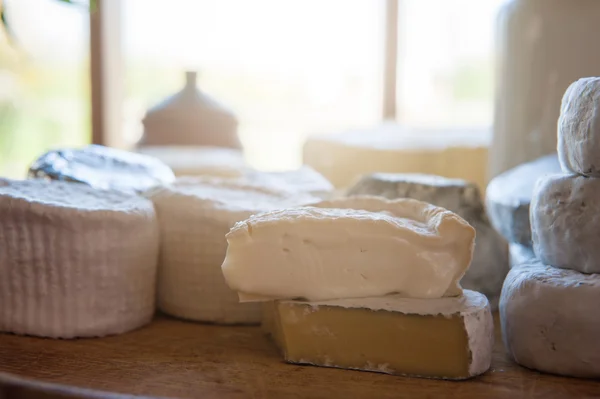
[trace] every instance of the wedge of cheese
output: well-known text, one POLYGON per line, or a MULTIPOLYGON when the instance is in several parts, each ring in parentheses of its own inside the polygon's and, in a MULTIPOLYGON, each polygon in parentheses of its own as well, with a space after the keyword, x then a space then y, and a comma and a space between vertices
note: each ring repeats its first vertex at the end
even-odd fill
POLYGON ((394 296, 371 298, 336 300, 320 302, 278 301, 273 303, 274 313, 272 324, 275 340, 287 362, 421 377, 447 379, 465 379, 484 373, 490 367, 494 337, 493 321, 489 303, 483 294, 465 290, 461 296, 435 299, 413 299, 394 296))
POLYGON ((397 293, 414 298, 436 298, 459 295, 462 291, 459 281, 469 266, 473 255, 475 231, 464 219, 449 211, 420 201, 407 199, 389 200, 379 197, 359 196, 322 202, 311 207, 271 211, 256 215, 236 224, 227 235, 228 247, 222 270, 229 287, 238 292, 241 301, 302 298, 310 301, 381 296, 397 293))
POLYGON ((244 179, 227 179, 211 177, 190 177, 178 179, 174 184, 146 193, 154 203, 157 211, 161 230, 161 244, 158 289, 158 307, 167 314, 191 320, 224 324, 258 324, 261 319, 260 304, 240 304, 235 292, 227 287, 221 271, 221 265, 225 257, 227 245, 225 235, 235 223, 257 213, 277 209, 297 206, 318 202, 320 198, 264 183, 260 178, 254 182, 244 179))
POLYGON ((39 179, 20 181, 2 180, 0 182, 0 331, 55 338, 94 337, 122 333, 142 326, 150 321, 155 311, 155 293, 159 240, 158 222, 151 202, 141 197, 108 190, 98 190, 83 184, 63 182, 51 182, 39 179))

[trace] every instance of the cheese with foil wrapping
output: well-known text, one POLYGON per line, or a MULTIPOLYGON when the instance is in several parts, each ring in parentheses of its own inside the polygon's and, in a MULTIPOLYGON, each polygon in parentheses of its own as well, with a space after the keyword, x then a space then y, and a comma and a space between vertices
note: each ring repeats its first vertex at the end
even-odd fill
POLYGON ((221 269, 227 246, 225 235, 235 223, 260 212, 318 202, 320 198, 264 183, 260 178, 253 182, 245 179, 227 179, 212 177, 190 177, 178 179, 174 184, 146 193, 155 205, 161 228, 161 244, 158 287, 158 306, 165 313, 185 319, 224 324, 258 324, 262 318, 259 304, 240 304, 236 293, 227 287, 221 269))
POLYGON ((303 162, 321 173, 337 188, 347 189, 362 175, 379 172, 392 173, 421 173, 445 176, 449 178, 460 178, 476 184, 484 193, 487 182, 487 155, 492 133, 488 130, 450 129, 439 130, 410 128, 390 123, 368 129, 356 130, 334 134, 310 136, 304 144, 303 153, 303 162))
POLYGON ((492 228, 485 212, 483 202, 478 188, 475 184, 459 179, 450 179, 440 176, 420 174, 398 174, 377 173, 363 176, 357 183, 348 190, 348 195, 352 196, 361 195, 378 195, 389 199, 404 198, 410 198, 422 201, 445 208, 459 215, 476 229, 476 241, 473 259, 471 265, 462 279, 461 284, 464 288, 477 291, 486 295, 491 303, 492 309, 496 309, 504 279, 509 269, 507 242, 492 228))
POLYGON ((42 155, 31 164, 28 175, 31 178, 35 178, 82 183, 98 189, 112 189, 132 193, 140 193, 155 186, 172 182, 175 178, 172 170, 158 159, 148 156, 98 145, 91 145, 78 149, 69 148, 52 150, 42 155))
POLYGON ((143 197, 110 190, 98 190, 83 184, 38 179, 19 181, 1 179, 0 187, 0 331, 55 338, 96 337, 123 333, 142 326, 150 321, 155 311, 155 292, 159 241, 158 223, 152 203, 143 197))
POLYGON ((462 291, 459 282, 470 264, 473 253, 475 231, 466 221, 450 211, 418 201, 408 199, 392 200, 367 196, 324 201, 309 207, 271 211, 252 216, 236 224, 227 235, 228 248, 222 267, 223 274, 230 288, 238 292, 241 301, 302 298, 310 301, 319 300, 381 296, 397 293, 413 298, 436 298, 459 295, 462 291))
POLYGON ((273 324, 275 341, 287 362, 429 378, 461 380, 480 375, 490 368, 494 336, 493 320, 489 304, 484 295, 464 289, 462 296, 433 299, 416 299, 393 296, 373 298, 345 299, 320 302, 274 301, 273 324))

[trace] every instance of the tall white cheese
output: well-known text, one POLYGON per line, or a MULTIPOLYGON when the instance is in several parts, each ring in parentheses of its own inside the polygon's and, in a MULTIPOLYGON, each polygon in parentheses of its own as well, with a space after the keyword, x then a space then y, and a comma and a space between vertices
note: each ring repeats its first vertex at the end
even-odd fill
POLYGON ((159 237, 158 222, 151 202, 143 198, 114 191, 97 190, 83 184, 37 180, 16 181, 0 180, 0 331, 57 338, 91 337, 122 333, 142 326, 150 321, 155 311, 155 292, 159 237))
POLYGON ((227 235, 228 247, 222 270, 228 285, 239 294, 242 301, 303 298, 310 301, 343 298, 375 297, 396 293, 415 298, 435 298, 458 295, 463 291, 458 283, 471 263, 476 232, 467 222, 452 212, 416 200, 404 199, 391 201, 380 197, 365 196, 322 202, 311 207, 273 211, 253 216, 235 225, 227 235))
POLYGON ((257 178, 254 182, 247 179, 226 179, 205 177, 181 178, 173 184, 147 194, 155 204, 161 226, 161 244, 158 289, 158 305, 161 310, 171 315, 191 320, 229 324, 253 324, 261 322, 261 314, 259 304, 240 304, 236 293, 228 288, 224 280, 220 267, 225 257, 227 243, 225 236, 235 223, 260 212, 317 202, 319 198, 298 191, 279 188, 270 181, 257 178))

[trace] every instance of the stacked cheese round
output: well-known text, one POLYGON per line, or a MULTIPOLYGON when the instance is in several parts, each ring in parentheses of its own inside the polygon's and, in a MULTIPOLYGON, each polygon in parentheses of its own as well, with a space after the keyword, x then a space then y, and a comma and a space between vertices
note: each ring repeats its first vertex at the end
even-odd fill
POLYGON ((98 190, 79 183, 51 182, 38 179, 22 181, 0 180, 0 331, 57 338, 91 337, 122 333, 142 326, 151 320, 155 309, 155 291, 159 236, 158 224, 152 203, 144 198, 115 191, 98 190))
POLYGON ((600 335, 600 324, 595 316, 595 305, 587 306, 600 297, 600 253, 598 242, 598 230, 600 226, 600 172, 596 169, 600 162, 600 118, 600 78, 586 78, 573 83, 564 94, 558 126, 558 151, 562 174, 547 175, 538 179, 534 189, 530 210, 531 234, 535 256, 526 258, 522 264, 514 266, 504 284, 500 307, 503 332, 508 351, 516 361, 528 367, 547 372, 578 377, 600 377, 600 363, 598 339, 600 335))
POLYGON ((180 179, 173 184, 148 194, 155 204, 161 228, 161 243, 158 290, 158 307, 167 314, 191 320, 227 324, 255 324, 260 322, 261 314, 259 304, 240 304, 236 293, 228 288, 220 271, 227 247, 225 236, 235 223, 257 213, 274 209, 285 208, 316 202, 318 198, 305 193, 276 186, 257 178, 253 182, 249 179, 227 179, 212 177, 191 177, 180 179))
POLYGON ((345 189, 351 186, 362 175, 379 172, 394 173, 422 173, 462 179, 475 183, 484 193, 487 181, 487 156, 488 146, 491 139, 490 132, 477 130, 448 130, 440 131, 424 129, 410 129, 392 124, 386 124, 374 129, 344 132, 339 134, 311 136, 305 143, 303 157, 304 163, 311 166, 326 177, 336 188, 345 189))

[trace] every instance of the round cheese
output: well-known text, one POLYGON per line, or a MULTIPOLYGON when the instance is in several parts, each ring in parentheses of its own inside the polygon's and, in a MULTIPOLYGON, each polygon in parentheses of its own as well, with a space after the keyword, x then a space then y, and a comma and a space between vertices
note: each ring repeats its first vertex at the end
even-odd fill
POLYGON ((174 184, 148 194, 155 204, 161 228, 161 251, 159 267, 158 306, 164 312, 184 319, 225 324, 253 324, 261 322, 261 312, 259 304, 240 304, 236 293, 227 287, 220 267, 225 257, 227 246, 225 236, 236 222, 243 220, 254 214, 269 210, 296 206, 315 202, 319 199, 309 195, 243 179, 228 179, 204 177, 180 178, 174 184))
POLYGON ((560 116, 558 122, 558 142, 557 147, 561 166, 563 171, 569 173, 575 173, 589 176, 600 177, 600 77, 590 77, 580 79, 570 85, 563 96, 560 116))
POLYGON ((304 165, 298 169, 278 172, 266 172, 251 170, 247 171, 244 177, 250 182, 264 182, 264 184, 271 185, 277 188, 282 188, 286 190, 308 193, 324 199, 331 197, 333 195, 334 187, 326 178, 309 166, 304 165))
POLYGON ((580 273, 576 271, 547 266, 535 260, 530 261, 512 268, 505 281, 500 302, 500 318, 504 342, 509 355, 518 363, 526 367, 545 372, 568 376, 596 378, 600 377, 600 320, 597 316, 597 308, 600 301, 600 275, 580 273))
POLYGON ((531 206, 531 225, 534 250, 539 259, 545 264, 563 268, 567 268, 586 273, 600 273, 600 245, 598 245, 598 226, 600 226, 600 179, 574 175, 550 175, 539 179, 536 185, 531 206))
POLYGON ((122 333, 142 326, 151 320, 155 309, 155 289, 159 239, 158 224, 152 203, 143 198, 114 191, 97 190, 82 184, 63 182, 50 182, 38 179, 22 181, 0 180, 0 331, 57 338, 91 337, 122 333))
POLYGON ((426 202, 449 210, 464 218, 476 231, 476 243, 472 262, 470 267, 462 279, 461 284, 464 288, 481 292, 487 296, 494 310, 496 308, 504 279, 508 271, 508 249, 505 241, 491 226, 485 213, 478 187, 474 184, 458 179, 450 179, 439 176, 419 174, 393 174, 377 173, 364 176, 348 191, 348 195, 378 195, 389 199, 410 198, 426 202))

